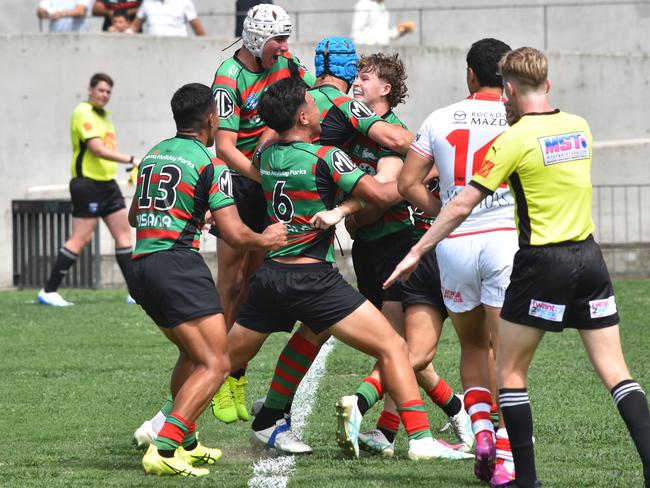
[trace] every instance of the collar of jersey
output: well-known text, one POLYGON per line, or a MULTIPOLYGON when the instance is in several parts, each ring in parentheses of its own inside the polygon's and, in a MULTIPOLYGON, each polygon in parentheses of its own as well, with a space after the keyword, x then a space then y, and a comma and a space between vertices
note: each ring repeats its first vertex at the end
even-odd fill
POLYGON ((528 115, 532 116, 549 115, 554 115, 560 113, 560 109, 558 108, 554 109, 554 110, 546 112, 531 112, 523 114, 523 116, 528 116, 528 115))
POLYGON ((504 97, 490 93, 480 92, 475 92, 475 93, 467 97, 468 101, 470 99, 475 100, 494 101, 505 102, 506 100, 504 97))
POLYGON ((234 55, 233 58, 242 68, 243 69, 250 73, 258 74, 263 73, 270 70, 268 70, 264 69, 263 67, 258 71, 254 71, 248 68, 237 56, 239 52, 239 50, 237 50, 234 55))

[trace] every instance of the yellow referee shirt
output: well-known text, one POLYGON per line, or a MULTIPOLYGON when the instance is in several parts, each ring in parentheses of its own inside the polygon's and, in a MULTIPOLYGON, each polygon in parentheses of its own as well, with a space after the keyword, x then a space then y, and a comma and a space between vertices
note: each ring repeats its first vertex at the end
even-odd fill
POLYGON ((556 110, 548 113, 525 115, 494 142, 480 168, 474 175, 470 184, 491 195, 501 183, 507 180, 516 204, 515 217, 518 229, 520 246, 538 246, 569 241, 583 241, 593 232, 591 171, 592 137, 587 122, 581 117, 556 110))
POLYGON ((115 179, 117 172, 117 163, 94 155, 87 147, 87 141, 96 137, 100 138, 106 147, 112 149, 116 148, 115 130, 110 118, 110 113, 106 110, 96 110, 89 102, 82 102, 74 110, 71 122, 71 137, 73 148, 73 154, 71 171, 73 177, 84 177, 99 181, 109 181, 115 179))

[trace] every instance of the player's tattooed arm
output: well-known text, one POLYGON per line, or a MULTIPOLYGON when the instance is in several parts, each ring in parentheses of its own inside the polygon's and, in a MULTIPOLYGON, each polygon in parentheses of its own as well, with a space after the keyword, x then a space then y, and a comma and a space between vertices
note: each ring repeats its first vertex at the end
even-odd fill
POLYGON ((414 137, 412 133, 403 127, 386 122, 382 120, 373 124, 370 128, 368 135, 371 139, 382 146, 404 155, 408 152, 409 148, 414 137))
POLYGON ((398 189, 401 195, 413 205, 417 207, 429 215, 434 216, 440 212, 441 204, 440 200, 433 195, 427 187, 427 183, 436 175, 432 174, 434 162, 413 150, 410 150, 398 179, 398 189))
POLYGON ((232 246, 241 249, 257 249, 276 250, 284 247, 287 243, 287 230, 283 223, 277 223, 269 226, 260 234, 253 231, 242 222, 235 205, 230 205, 211 212, 219 232, 219 236, 232 246))
POLYGON ((237 137, 237 133, 232 131, 224 130, 218 130, 216 137, 216 149, 218 157, 222 159, 227 164, 229 168, 255 181, 260 182, 260 175, 258 170, 254 167, 249 159, 236 147, 237 137))

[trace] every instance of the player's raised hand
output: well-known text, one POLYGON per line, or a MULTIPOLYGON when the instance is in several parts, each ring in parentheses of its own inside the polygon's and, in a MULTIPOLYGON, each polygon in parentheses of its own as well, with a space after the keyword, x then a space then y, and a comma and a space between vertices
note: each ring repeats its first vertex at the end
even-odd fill
POLYGON ((287 229, 285 225, 281 223, 276 223, 269 226, 264 230, 263 235, 265 236, 267 243, 264 247, 269 250, 276 250, 281 248, 287 245, 287 229))
POLYGON ((383 285, 383 289, 388 289, 398 280, 404 282, 408 280, 417 267, 421 257, 419 253, 411 249, 407 255, 403 259, 396 267, 383 285))
POLYGON ((336 208, 330 210, 317 212, 309 221, 311 226, 315 228, 324 230, 330 227, 335 225, 339 222, 344 218, 344 212, 338 207, 334 207, 336 208))

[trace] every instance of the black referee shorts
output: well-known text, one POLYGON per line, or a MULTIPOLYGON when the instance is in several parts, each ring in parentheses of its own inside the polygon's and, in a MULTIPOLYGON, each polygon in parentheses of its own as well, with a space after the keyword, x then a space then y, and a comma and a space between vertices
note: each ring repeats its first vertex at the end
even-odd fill
POLYGON ((130 291, 133 297, 159 327, 173 327, 182 323, 204 316, 222 313, 223 309, 210 271, 199 253, 188 249, 177 249, 157 252, 138 259, 134 261, 135 284, 130 291))
POLYGON ((89 178, 81 177, 71 179, 69 186, 73 210, 72 211, 73 217, 82 218, 98 218, 107 216, 121 209, 125 208, 124 198, 118 185, 115 180, 105 181, 97 181, 89 178))
POLYGON ((253 276, 250 286, 250 292, 237 318, 239 324, 249 329, 264 333, 291 331, 296 321, 300 320, 316 334, 324 331, 349 315, 367 300, 347 283, 336 268, 329 263, 297 264, 286 264, 267 259, 253 276))
POLYGON ((536 246, 521 248, 515 255, 509 288, 507 288, 501 314, 502 318, 509 321, 538 328, 546 331, 559 332, 565 328, 588 329, 598 329, 618 324, 619 320, 611 280, 599 246, 591 236, 585 240, 546 246, 536 246))

